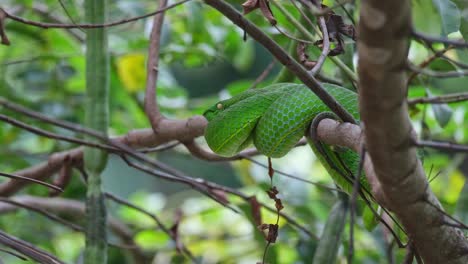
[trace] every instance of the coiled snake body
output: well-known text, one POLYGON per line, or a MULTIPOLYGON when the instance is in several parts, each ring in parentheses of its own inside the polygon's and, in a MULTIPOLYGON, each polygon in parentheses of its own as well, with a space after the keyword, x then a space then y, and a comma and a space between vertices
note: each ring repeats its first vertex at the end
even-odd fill
MULTIPOLYGON (((203 113, 209 122, 205 132, 205 138, 210 148, 219 155, 229 157, 234 155, 253 143, 259 152, 269 157, 276 158, 286 155, 305 134, 307 129, 312 121, 319 113, 330 112, 328 107, 313 93, 303 84, 278 83, 261 89, 250 89, 231 98, 219 102, 203 113)), ((331 153, 329 146, 319 151, 316 145, 310 144, 316 155, 338 185, 346 191, 350 191, 352 187, 352 181, 343 178, 343 174, 355 177, 359 160, 357 154, 347 149, 341 149, 339 155, 330 155, 327 159, 324 154, 331 153), (336 160, 338 156, 340 161, 336 160)), ((357 100, 357 94, 345 88, 330 84, 323 84, 326 90, 348 111, 357 119, 359 119, 357 100)))

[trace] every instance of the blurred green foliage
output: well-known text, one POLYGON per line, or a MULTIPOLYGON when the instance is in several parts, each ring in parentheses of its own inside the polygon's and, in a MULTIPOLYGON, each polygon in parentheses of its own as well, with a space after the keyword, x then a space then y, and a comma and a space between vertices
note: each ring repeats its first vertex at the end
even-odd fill
MULTIPOLYGON (((158 99, 163 115, 172 118, 185 118, 198 114, 221 98, 225 98, 248 88, 274 58, 249 37, 244 41, 244 33, 216 11, 203 5, 201 1, 192 1, 167 11, 163 33, 158 91, 158 99)), ((153 178, 127 167, 118 157, 112 157, 105 173, 105 189, 129 200, 155 214, 169 227, 174 223, 176 208, 184 212, 179 228, 180 239, 204 263, 254 263, 261 260, 266 243, 262 235, 253 222, 249 204, 237 197, 225 194, 238 213, 234 212, 183 186, 153 178)), ((58 119, 82 124, 84 116, 85 67, 82 30, 42 29, 7 20, 6 30, 12 46, 0 46, 0 94, 9 100, 58 119)), ((109 39, 111 54, 110 135, 122 135, 133 129, 150 127, 143 110, 146 57, 151 18, 110 28, 109 39)), ((279 188, 285 212, 315 235, 310 236, 281 219, 278 241, 268 249, 268 263, 311 263, 330 210, 338 199, 335 193, 323 188, 285 177, 277 173, 272 182, 279 188)), ((217 164, 195 160, 181 147, 174 150, 158 153, 154 157, 186 172, 192 176, 208 179, 240 190, 266 204, 275 206, 265 193, 270 181, 266 169, 247 161, 217 164)), ((3 214, 0 220, 0 228, 53 253, 68 263, 80 263, 84 240, 83 235, 35 213, 22 209, 3 214)), ((424 167, 431 180, 431 186, 449 213, 455 213, 462 219, 467 219, 467 189, 464 183, 468 170, 465 155, 425 150, 424 167)), ((51 153, 72 148, 76 145, 37 136, 4 123, 0 123, 0 156, 2 172, 13 172, 46 160, 51 153)), ((464 102, 448 105, 418 105, 410 109, 415 129, 422 137, 468 143, 468 104, 464 102)), ((175 242, 159 229, 152 219, 133 209, 108 202, 110 214, 128 225, 134 233, 134 240, 155 263, 189 263, 186 259, 178 257, 175 242)), ((429 34, 468 38, 466 34, 467 10, 462 1, 433 0, 431 5, 427 1, 412 0, 415 28, 429 34)), ((390 258, 400 264, 405 252, 396 249, 388 232, 380 225, 371 232, 366 230, 359 209, 355 237, 355 263, 388 263, 390 258)), ((78 1, 62 0, 67 12, 63 9, 58 1, 3 0, 2 7, 30 20, 70 23, 83 21, 83 8, 78 1)), ((299 147, 283 158, 272 161, 275 169, 333 187, 333 183, 307 147, 299 147)), ((465 91, 467 77, 441 80, 418 75, 407 90, 410 98, 465 91)), ((154 1, 119 0, 111 2, 109 19, 113 21, 149 13, 155 9, 154 1)), ((75 172, 62 197, 83 201, 86 190, 79 174, 75 172)), ((269 25, 258 11, 246 15, 285 48, 289 40, 269 25)), ((25 117, 2 108, 0 112, 46 130, 77 137, 82 136, 25 117)), ((433 53, 420 43, 412 41, 409 59, 417 65, 433 53)), ((349 82, 334 64, 327 60, 322 73, 348 86, 349 82)), ((109 263, 131 263, 127 251, 110 246, 109 263)), ((453 71, 458 66, 440 57, 429 65, 430 70, 453 71)), ((347 224, 338 253, 338 263, 344 263, 349 245, 349 228, 347 224)), ((294 27, 278 10, 272 8, 282 30, 292 34, 294 27)), ((20 193, 47 196, 48 191, 40 186, 30 186, 20 193)), ((356 46, 347 40, 347 54, 340 56, 354 70, 351 56, 356 46)), ((446 55, 455 60, 468 61, 468 52, 451 50, 446 55)), ((262 222, 273 223, 277 215, 262 209, 262 222)), ((6 254, 0 251, 0 258, 7 263, 26 263, 6 254)), ((346 9, 354 19, 358 18, 358 6, 347 4, 346 9)), ((260 86, 271 82, 279 68, 277 64, 260 86)), ((284 3, 297 18, 299 13, 290 3, 284 3)), ((349 22, 343 9, 335 10, 349 22)), ((312 57, 318 52, 312 46, 309 51, 312 57)), ((260 162, 267 164, 265 157, 255 157, 260 162)), ((118 242, 118 237, 110 235, 111 242, 118 242)), ((433 45, 437 50, 443 49, 444 45, 433 45)), ((240 1, 231 1, 240 9, 240 1)), ((79 223, 82 219, 70 218, 79 223)), ((331 0, 325 4, 334 5, 331 0)))

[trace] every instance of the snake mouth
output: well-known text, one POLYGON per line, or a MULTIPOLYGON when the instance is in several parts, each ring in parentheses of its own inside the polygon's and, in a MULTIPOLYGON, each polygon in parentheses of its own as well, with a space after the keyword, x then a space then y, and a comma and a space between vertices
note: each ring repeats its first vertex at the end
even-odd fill
POLYGON ((216 112, 218 111, 215 110, 210 108, 210 109, 205 110, 202 115, 209 121, 210 121, 216 116, 216 112))

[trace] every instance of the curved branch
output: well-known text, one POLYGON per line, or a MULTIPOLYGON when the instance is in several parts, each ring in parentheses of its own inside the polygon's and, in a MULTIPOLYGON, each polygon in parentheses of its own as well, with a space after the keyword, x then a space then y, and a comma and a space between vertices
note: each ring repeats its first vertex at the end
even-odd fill
MULTIPOLYGON (((144 104, 144 109, 147 116, 150 122, 152 129, 156 134, 159 126, 159 121, 163 118, 161 114, 157 103, 156 88, 159 70, 159 60, 160 42, 161 34, 164 18, 164 12, 155 16, 153 20, 153 24, 150 39, 149 47, 146 70, 146 86, 144 104)), ((160 0, 159 3, 159 9, 165 8, 167 4, 167 0, 160 0)))

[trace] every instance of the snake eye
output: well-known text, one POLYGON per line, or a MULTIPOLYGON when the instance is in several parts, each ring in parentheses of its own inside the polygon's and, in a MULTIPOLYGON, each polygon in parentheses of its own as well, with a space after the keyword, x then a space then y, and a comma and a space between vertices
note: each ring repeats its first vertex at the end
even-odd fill
POLYGON ((217 109, 222 110, 223 109, 223 105, 220 103, 219 102, 216 106, 217 109))

